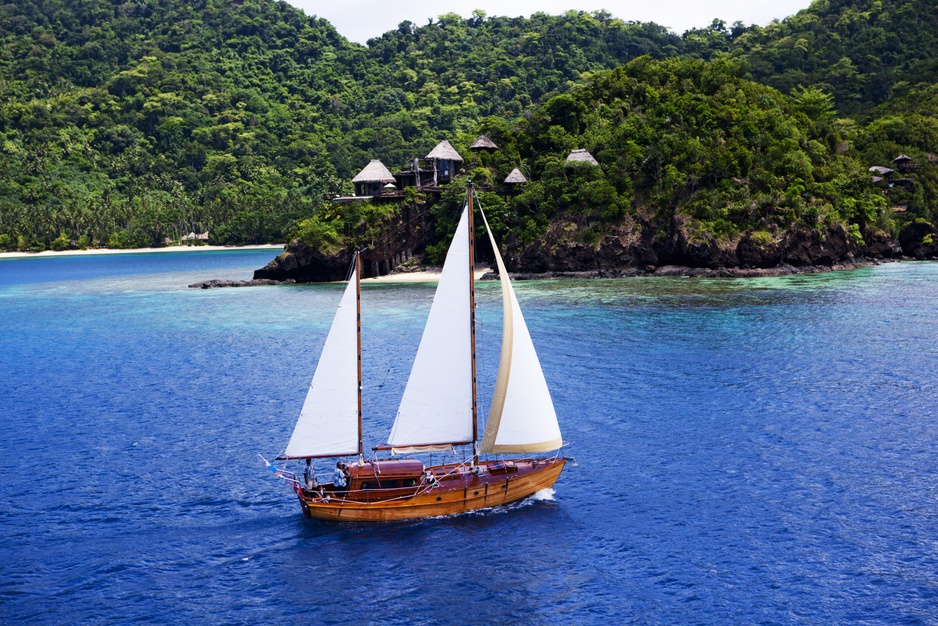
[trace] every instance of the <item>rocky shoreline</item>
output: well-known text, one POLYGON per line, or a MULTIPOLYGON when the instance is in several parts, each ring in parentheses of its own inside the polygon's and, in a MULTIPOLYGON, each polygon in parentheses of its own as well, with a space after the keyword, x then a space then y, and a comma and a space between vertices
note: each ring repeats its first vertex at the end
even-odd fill
MULTIPOLYGON (((584 279, 642 277, 681 277, 704 278, 752 278, 821 273, 825 272, 850 270, 871 267, 885 263, 911 260, 906 258, 893 258, 886 260, 872 260, 864 259, 831 265, 794 266, 785 264, 769 268, 707 268, 672 265, 657 267, 650 266, 642 269, 576 271, 574 272, 560 271, 537 273, 510 273, 511 280, 584 279)), ((494 271, 483 276, 482 280, 495 280, 499 277, 494 271)))
POLYGON ((188 285, 189 288, 211 289, 218 288, 246 287, 291 284, 296 284, 297 280, 291 279, 280 280, 268 279, 236 280, 212 279, 211 280, 203 281, 188 285))
MULTIPOLYGON (((882 260, 859 259, 848 262, 831 265, 794 266, 785 264, 770 268, 706 268, 671 265, 636 269, 576 271, 555 271, 535 273, 508 273, 513 281, 571 279, 600 279, 642 277, 721 278, 753 278, 811 274, 867 268, 883 264, 913 260, 907 257, 898 257, 882 260)), ((270 279, 233 280, 214 279, 191 284, 189 288, 209 289, 302 284, 293 279, 278 280, 270 279)), ((439 268, 415 266, 402 271, 396 271, 384 276, 391 283, 395 277, 407 276, 436 278, 439 274, 439 268)), ((483 280, 498 280, 499 276, 496 272, 488 271, 478 279, 483 280)))
MULTIPOLYGON (((841 225, 831 225, 819 230, 795 226, 773 233, 745 233, 731 241, 718 241, 709 233, 693 235, 683 219, 676 216, 663 236, 655 235, 648 226, 623 225, 596 242, 588 243, 569 237, 578 230, 575 225, 555 222, 542 239, 527 244, 509 237, 503 258, 514 280, 573 279, 640 277, 757 278, 856 269, 894 261, 938 259, 938 228, 921 220, 906 224, 895 238, 870 227, 859 236, 850 233, 841 225)), ((228 287, 344 281, 352 254, 347 249, 334 254, 325 254, 296 240, 266 266, 255 271, 251 281, 205 281, 190 286, 205 289, 228 287)), ((362 275, 365 279, 419 274, 432 270, 420 263, 421 255, 415 249, 389 245, 363 253, 362 275)), ((490 272, 483 279, 497 277, 490 272)), ((427 242, 414 242, 420 247, 427 242)))

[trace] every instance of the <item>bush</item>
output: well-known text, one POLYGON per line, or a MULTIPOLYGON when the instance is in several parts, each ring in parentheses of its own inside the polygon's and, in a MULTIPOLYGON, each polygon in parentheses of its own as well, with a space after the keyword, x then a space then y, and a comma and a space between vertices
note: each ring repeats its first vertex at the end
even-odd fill
POLYGON ((58 251, 62 251, 67 250, 70 246, 70 239, 63 233, 51 242, 50 247, 53 250, 58 251))

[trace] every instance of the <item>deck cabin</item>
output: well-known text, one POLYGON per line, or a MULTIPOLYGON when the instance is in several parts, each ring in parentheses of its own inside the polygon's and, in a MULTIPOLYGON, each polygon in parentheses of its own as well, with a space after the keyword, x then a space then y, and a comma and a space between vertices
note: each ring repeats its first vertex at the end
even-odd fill
POLYGON ((425 468, 421 461, 413 459, 390 460, 366 461, 362 463, 343 464, 342 467, 346 476, 346 488, 338 488, 328 484, 321 487, 323 494, 341 497, 350 500, 366 502, 414 495, 423 484, 425 468))

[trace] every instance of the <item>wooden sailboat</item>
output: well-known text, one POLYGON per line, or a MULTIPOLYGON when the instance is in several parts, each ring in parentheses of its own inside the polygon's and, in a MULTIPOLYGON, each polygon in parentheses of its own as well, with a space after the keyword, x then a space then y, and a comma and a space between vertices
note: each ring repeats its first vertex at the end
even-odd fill
POLYGON ((358 256, 326 342, 303 408, 287 447, 278 460, 357 457, 356 461, 337 464, 338 482, 310 487, 291 474, 280 472, 292 484, 305 516, 318 519, 361 522, 384 521, 455 514, 514 502, 555 484, 567 459, 559 455, 562 441, 555 410, 532 342, 495 241, 479 207, 492 244, 501 281, 503 308, 503 334, 499 368, 489 414, 481 441, 478 430, 475 340, 473 189, 469 183, 467 201, 447 257, 415 361, 387 444, 374 449, 389 454, 389 458, 365 460, 362 445, 360 286, 360 263, 358 256), (463 460, 428 466, 418 459, 399 456, 470 448, 463 460), (521 455, 507 460, 500 455, 521 455))

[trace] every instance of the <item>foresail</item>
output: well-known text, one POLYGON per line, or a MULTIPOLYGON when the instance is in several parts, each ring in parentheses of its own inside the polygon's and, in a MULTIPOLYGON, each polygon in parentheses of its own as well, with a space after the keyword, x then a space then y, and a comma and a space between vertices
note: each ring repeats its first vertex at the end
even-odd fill
POLYGON ((469 274, 468 214, 465 208, 447 255, 428 319, 388 442, 390 446, 401 452, 449 448, 453 443, 466 443, 472 441, 472 387, 470 317, 469 274))
POLYGON ((556 414, 537 355, 495 240, 483 212, 482 216, 492 245, 500 278, 503 301, 503 333, 501 354, 495 389, 481 447, 482 453, 530 453, 550 451, 561 447, 562 441, 556 414))
POLYGON ((341 456, 358 454, 358 367, 356 287, 357 276, 354 271, 344 292, 323 349, 298 421, 283 456, 287 458, 327 456, 341 456))

